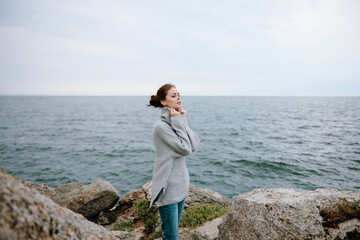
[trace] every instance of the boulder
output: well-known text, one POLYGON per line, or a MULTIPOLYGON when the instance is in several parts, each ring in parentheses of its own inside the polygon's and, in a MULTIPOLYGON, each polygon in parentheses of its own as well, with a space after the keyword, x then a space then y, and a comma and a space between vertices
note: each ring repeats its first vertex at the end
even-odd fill
POLYGON ((34 190, 24 186, 17 180, 6 174, 0 172, 0 239, 14 240, 21 239, 90 239, 94 239, 115 240, 116 238, 112 233, 104 228, 89 221, 81 215, 74 212, 55 203, 47 197, 34 190))
MULTIPOLYGON (((198 205, 211 204, 216 204, 225 205, 229 203, 229 199, 225 196, 221 194, 210 189, 206 189, 194 186, 195 185, 190 184, 189 191, 186 198, 185 203, 185 208, 192 206, 198 205)), ((142 190, 146 193, 146 197, 150 202, 151 198, 152 182, 150 181, 142 186, 142 190)))
POLYGON ((111 208, 116 204, 120 197, 119 193, 117 191, 109 182, 99 179, 89 185, 85 185, 79 182, 73 183, 63 184, 55 188, 50 187, 45 184, 38 184, 33 182, 27 181, 23 181, 24 185, 37 190, 40 193, 45 195, 50 198, 58 204, 64 207, 66 207, 73 211, 81 214, 88 219, 98 216, 100 212, 105 211, 111 208))
POLYGON ((217 218, 203 224, 203 225, 198 227, 193 230, 192 229, 193 235, 193 239, 213 240, 217 239, 219 231, 218 230, 218 225, 221 223, 222 219, 223 218, 217 218))
POLYGON ((360 223, 359 219, 351 219, 339 224, 338 228, 333 228, 323 227, 323 220, 320 214, 322 210, 333 208, 345 199, 349 202, 356 203, 360 203, 360 192, 350 191, 338 191, 334 189, 320 189, 313 191, 308 191, 296 192, 292 189, 256 189, 256 190, 233 197, 226 214, 225 214, 221 223, 218 227, 219 231, 218 240, 233 239, 275 239, 355 239, 360 236, 360 223))
POLYGON ((178 240, 193 240, 193 236, 190 228, 179 228, 178 236, 178 240))
POLYGON ((39 193, 44 195, 50 198, 52 198, 55 194, 55 188, 49 186, 44 183, 43 184, 39 184, 35 182, 29 181, 27 181, 21 180, 21 183, 30 188, 34 189, 39 192, 39 193))
POLYGON ((222 219, 223 218, 217 218, 210 221, 206 222, 202 225, 198 227, 191 229, 193 228, 180 228, 179 230, 179 234, 178 239, 181 240, 187 240, 191 239, 198 240, 213 240, 217 239, 219 231, 217 226, 221 223, 222 219))
POLYGON ((119 204, 120 206, 125 205, 126 205, 131 207, 136 201, 146 198, 146 195, 144 191, 140 189, 136 189, 127 193, 124 197, 120 202, 119 204))
POLYGON ((187 195, 185 203, 185 207, 188 207, 198 205, 215 204, 226 205, 229 203, 229 199, 225 196, 221 194, 210 189, 206 189, 194 186, 195 185, 190 184, 188 195, 187 195))

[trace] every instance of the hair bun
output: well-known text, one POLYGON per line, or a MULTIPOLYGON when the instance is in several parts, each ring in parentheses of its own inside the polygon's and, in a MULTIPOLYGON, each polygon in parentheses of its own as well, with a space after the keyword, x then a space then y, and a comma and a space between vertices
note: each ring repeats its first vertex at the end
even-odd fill
POLYGON ((169 83, 164 85, 159 88, 156 95, 152 95, 149 102, 149 104, 147 106, 161 107, 159 108, 165 107, 161 104, 161 100, 165 100, 166 98, 167 93, 171 88, 175 88, 175 85, 169 83))
POLYGON ((161 103, 159 98, 155 95, 151 95, 151 96, 148 106, 160 107, 164 107, 161 103))

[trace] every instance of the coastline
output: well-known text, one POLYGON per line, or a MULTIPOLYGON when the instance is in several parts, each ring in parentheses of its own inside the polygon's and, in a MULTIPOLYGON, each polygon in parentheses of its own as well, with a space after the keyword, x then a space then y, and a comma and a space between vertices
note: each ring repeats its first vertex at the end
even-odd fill
MULTIPOLYGON (((310 237, 314 239, 356 239, 360 234, 360 206, 360 191, 339 191, 335 189, 318 189, 314 191, 305 191, 297 192, 292 189, 279 188, 275 189, 258 189, 235 196, 230 200, 220 194, 209 189, 204 189, 192 186, 188 194, 186 210, 194 209, 198 206, 223 205, 229 206, 224 216, 220 216, 192 227, 182 227, 179 233, 179 239, 279 239, 287 238, 306 239, 310 237), (338 218, 328 219, 335 214, 340 214, 338 218), (333 215, 325 215, 329 212, 333 215)), ((141 189, 133 190, 127 193, 116 207, 115 202, 120 198, 109 182, 99 180, 89 185, 78 183, 67 184, 54 189, 44 184, 38 184, 20 180, 4 173, 0 173, 1 181, 1 199, 2 209, 12 214, 11 219, 3 219, 0 223, 0 236, 11 234, 17 237, 24 233, 18 231, 19 227, 38 231, 39 236, 55 233, 32 227, 36 223, 27 220, 23 223, 24 213, 27 219, 42 219, 44 227, 50 221, 57 222, 59 228, 64 228, 61 212, 65 209, 69 217, 79 220, 79 229, 74 231, 84 234, 97 234, 96 231, 108 231, 105 239, 152 239, 159 236, 161 229, 159 219, 156 215, 157 210, 146 214, 152 214, 154 221, 150 232, 149 225, 139 218, 141 211, 147 211, 149 194, 151 190, 151 183, 145 183, 141 189), (90 222, 83 217, 84 213, 80 214, 76 213, 77 209, 69 210, 80 202, 85 205, 79 208, 84 210, 86 205, 104 207, 103 200, 110 195, 114 196, 110 200, 111 204, 107 206, 94 215, 87 215, 90 222), (57 205, 51 198, 58 200, 54 196, 60 192, 72 192, 66 198, 71 197, 79 188, 82 196, 67 202, 68 206, 57 205), (29 203, 36 202, 38 198, 53 207, 49 216, 43 211, 50 211, 36 204, 29 213, 29 203), (122 227, 125 223, 130 224, 132 230, 114 230, 115 226, 122 227), (90 232, 85 233, 83 225, 91 224, 90 232), (14 200, 20 204, 15 205, 22 211, 14 212, 14 200), (19 222, 12 227, 6 222, 15 220, 19 222), (12 185, 13 192, 6 190, 12 185), (12 198, 12 204, 5 202, 12 198), (28 200, 28 195, 33 197, 28 200), (98 229, 93 233, 94 229, 98 229)))

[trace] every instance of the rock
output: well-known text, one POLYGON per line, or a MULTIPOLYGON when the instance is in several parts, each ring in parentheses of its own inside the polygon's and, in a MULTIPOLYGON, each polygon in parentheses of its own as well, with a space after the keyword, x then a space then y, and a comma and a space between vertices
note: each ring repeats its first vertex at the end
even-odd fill
MULTIPOLYGON (((198 205, 211 204, 216 204, 225 205, 229 203, 229 199, 225 196, 221 194, 210 189, 205 189, 197 187, 191 184, 190 183, 189 191, 185 201, 185 208, 192 206, 198 205)), ((151 181, 143 185, 142 190, 146 193, 146 197, 150 202, 151 198, 152 183, 151 181)))
POLYGON ((144 227, 140 227, 130 232, 122 231, 112 231, 112 233, 118 238, 116 239, 125 240, 139 240, 146 239, 146 236, 144 232, 144 227))
POLYGON ((223 220, 219 226, 219 240, 232 239, 318 239, 352 239, 345 236, 355 236, 360 233, 360 222, 357 218, 339 224, 339 229, 325 228, 322 225, 322 218, 319 211, 333 207, 344 199, 350 202, 360 202, 360 192, 350 191, 338 191, 334 189, 320 189, 313 191, 308 191, 296 192, 292 189, 257 189, 250 192, 238 195, 233 198, 226 214, 224 215, 223 220))
POLYGON ((132 232, 132 239, 135 240, 140 240, 145 239, 146 235, 144 232, 145 232, 145 228, 143 227, 139 227, 141 228, 138 228, 133 231, 132 232))
POLYGON ((108 229, 112 229, 116 223, 114 222, 120 223, 124 221, 132 221, 132 222, 139 217, 138 210, 137 210, 133 208, 133 204, 137 201, 143 199, 147 199, 145 198, 145 194, 141 189, 137 189, 131 191, 126 194, 124 198, 120 201, 118 206, 114 209, 110 211, 104 212, 103 211, 103 216, 99 215, 97 219, 97 223, 103 225, 105 225, 112 224, 108 226, 104 226, 108 229), (112 221, 106 221, 105 218, 106 218, 112 221))
POLYGON ((225 205, 229 203, 229 199, 225 196, 221 194, 210 189, 206 189, 194 186, 195 185, 190 184, 189 192, 186 198, 185 205, 185 207, 188 207, 197 205, 212 204, 216 204, 225 205))
POLYGON ((193 238, 191 231, 191 229, 189 228, 179 228, 178 236, 178 240, 192 240, 193 238))
POLYGON ((55 188, 50 187, 45 184, 38 184, 33 182, 27 181, 22 182, 24 185, 35 189, 40 193, 45 195, 60 205, 68 208, 75 212, 79 213, 89 219, 96 217, 101 211, 105 211, 113 207, 116 203, 119 200, 120 196, 116 189, 108 182, 103 180, 98 180, 89 185, 85 185, 81 183, 73 183, 63 184, 55 188))
POLYGON ((130 239, 128 240, 133 239, 131 235, 131 233, 124 231, 112 231, 113 234, 119 239, 125 240, 130 239))
POLYGON ((97 218, 97 224, 102 225, 106 225, 110 224, 110 223, 109 219, 105 216, 103 211, 101 211, 97 218))
POLYGON ((215 219, 207 222, 203 224, 203 225, 193 229, 189 228, 180 228, 179 230, 179 234, 178 239, 181 240, 187 240, 191 239, 196 240, 213 240, 217 239, 219 231, 218 230, 218 226, 221 222, 223 218, 217 218, 215 219))
POLYGON ((145 192, 147 200, 151 201, 152 194, 151 196, 152 190, 152 181, 150 181, 146 183, 142 186, 142 190, 145 192))
POLYGON ((135 202, 139 200, 143 199, 147 196, 146 195, 144 191, 140 189, 135 189, 137 190, 133 190, 127 193, 124 198, 120 201, 119 205, 125 205, 132 206, 134 202, 135 202))
POLYGON ((8 175, 0 172, 0 239, 14 240, 21 239, 86 239, 93 240, 97 239, 112 240, 116 239, 114 235, 103 227, 90 222, 81 215, 77 214, 66 208, 60 206, 47 197, 32 189, 25 187, 16 180, 8 175))
POLYGON ((218 226, 221 223, 222 219, 223 218, 217 218, 215 219, 205 223, 201 226, 194 229, 193 232, 193 239, 200 240, 213 240, 217 239, 219 233, 218 226))
POLYGON ((54 188, 50 187, 47 185, 43 183, 44 184, 40 184, 30 181, 23 181, 22 179, 21 183, 22 183, 26 186, 32 188, 36 190, 40 193, 50 198, 55 194, 54 192, 54 188))

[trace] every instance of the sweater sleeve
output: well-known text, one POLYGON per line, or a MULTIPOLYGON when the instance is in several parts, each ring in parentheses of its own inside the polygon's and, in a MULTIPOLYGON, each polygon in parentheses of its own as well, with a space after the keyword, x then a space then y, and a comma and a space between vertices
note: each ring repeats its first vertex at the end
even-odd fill
POLYGON ((199 145, 200 141, 196 134, 193 132, 189 126, 186 118, 184 118, 185 124, 185 128, 189 138, 190 142, 191 142, 192 152, 194 152, 198 145, 199 145))
POLYGON ((185 156, 191 154, 192 150, 192 145, 190 140, 186 129, 186 125, 185 121, 186 121, 182 115, 178 115, 180 116, 171 117, 171 125, 167 124, 166 122, 162 122, 162 125, 157 128, 157 135, 160 140, 171 149, 178 154, 185 156))

